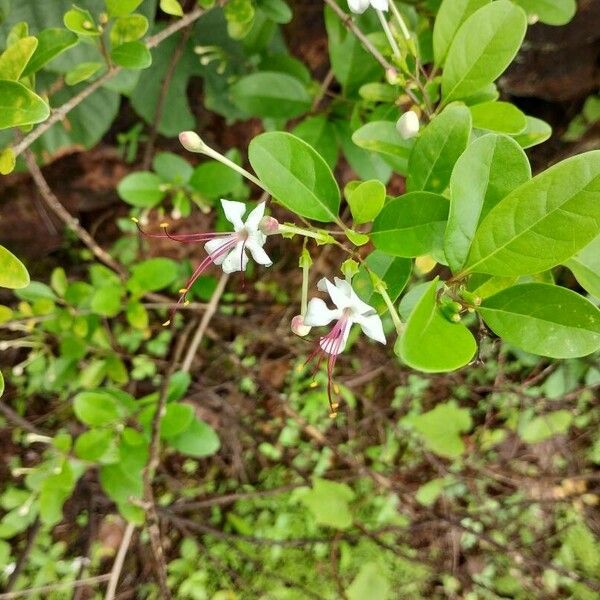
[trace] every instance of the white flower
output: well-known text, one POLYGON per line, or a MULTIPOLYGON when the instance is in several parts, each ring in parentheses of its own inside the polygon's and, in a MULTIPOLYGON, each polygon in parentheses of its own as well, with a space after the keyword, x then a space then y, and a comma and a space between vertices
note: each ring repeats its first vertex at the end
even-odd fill
POLYGON ((351 328, 354 323, 358 324, 366 336, 385 345, 386 341, 381 320, 375 309, 361 300, 347 281, 334 277, 334 284, 324 277, 318 284, 318 289, 327 292, 336 308, 330 310, 322 299, 314 298, 310 300, 304 320, 304 326, 325 326, 335 319, 336 323, 329 334, 320 338, 319 343, 322 350, 330 355, 336 356, 344 350, 351 328))
POLYGON ((256 262, 264 266, 272 266, 272 261, 263 249, 267 236, 258 228, 264 215, 265 207, 265 202, 259 203, 248 215, 245 222, 241 221, 246 209, 245 203, 222 199, 221 203, 226 217, 232 224, 235 230, 232 234, 222 237, 217 237, 208 241, 204 247, 213 263, 221 266, 225 273, 231 273, 245 270, 248 262, 247 249, 256 262))
POLYGON ((397 130, 401 137, 405 140, 411 139, 418 134, 420 126, 419 118, 415 112, 411 110, 401 115, 396 125, 397 130))
POLYGON ((348 5, 351 11, 357 14, 362 14, 370 5, 377 10, 386 11, 388 10, 388 0, 348 0, 348 5))

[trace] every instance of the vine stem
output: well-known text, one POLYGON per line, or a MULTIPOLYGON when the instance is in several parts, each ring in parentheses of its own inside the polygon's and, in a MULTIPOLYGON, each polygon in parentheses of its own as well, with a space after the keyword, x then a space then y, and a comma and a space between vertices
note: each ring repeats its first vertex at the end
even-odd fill
MULTIPOLYGON (((20 155, 55 124, 64 119, 66 115, 106 83, 117 75, 123 69, 117 66, 110 69, 103 75, 97 79, 79 93, 53 112, 51 116, 27 135, 13 147, 15 157, 20 155)), ((192 24, 206 12, 204 8, 197 7, 189 13, 146 40, 146 48, 151 49, 155 48, 167 38, 192 24)))

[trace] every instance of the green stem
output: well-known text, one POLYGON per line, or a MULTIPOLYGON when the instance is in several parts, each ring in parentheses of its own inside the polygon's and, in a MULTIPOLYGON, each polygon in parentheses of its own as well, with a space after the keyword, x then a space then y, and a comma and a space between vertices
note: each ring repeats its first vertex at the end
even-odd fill
POLYGON ((319 240, 323 237, 321 233, 312 231, 292 225, 286 224, 280 224, 277 234, 283 234, 287 233, 311 238, 319 240))
POLYGON ((399 316, 397 311, 386 290, 383 286, 378 286, 377 292, 382 296, 389 311, 397 333, 399 337, 403 334, 404 328, 404 324, 399 316))
POLYGON ((240 166, 223 155, 204 144, 204 146, 201 152, 206 155, 222 163, 238 173, 262 189, 266 192, 268 191, 259 179, 240 166))
POLYGON ((400 61, 402 60, 402 56, 398 45, 395 39, 383 12, 377 9, 377 14, 385 34, 392 49, 394 56, 400 61))
POLYGON ((401 14, 394 1, 395 0, 390 0, 389 3, 393 14, 400 28, 403 35, 407 41, 411 41, 411 35, 401 14))

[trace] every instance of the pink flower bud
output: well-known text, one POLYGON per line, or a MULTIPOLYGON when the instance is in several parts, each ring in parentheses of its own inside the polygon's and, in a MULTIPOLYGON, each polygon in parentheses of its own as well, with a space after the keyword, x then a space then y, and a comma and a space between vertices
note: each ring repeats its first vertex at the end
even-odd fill
POLYGON ((279 223, 274 217, 266 216, 261 219, 259 226, 259 229, 263 234, 268 235, 273 235, 279 233, 279 223))
POLYGON ((298 315, 292 318, 291 325, 291 329, 293 333, 301 337, 306 336, 311 331, 311 327, 304 324, 304 319, 302 315, 298 315))
POLYGON ((179 139, 181 143, 185 149, 191 152, 202 152, 206 146, 198 134, 192 131, 186 131, 179 134, 179 139))

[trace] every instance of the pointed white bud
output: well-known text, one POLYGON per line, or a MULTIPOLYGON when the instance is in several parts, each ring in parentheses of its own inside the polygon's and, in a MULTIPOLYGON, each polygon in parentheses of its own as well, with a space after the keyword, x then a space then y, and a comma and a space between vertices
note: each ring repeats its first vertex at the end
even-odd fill
POLYGON ((199 135, 192 131, 186 131, 179 134, 179 139, 181 143, 185 149, 191 152, 203 152, 206 147, 206 145, 202 140, 199 135))
POLYGON ((397 122, 396 128, 401 137, 406 140, 413 138, 418 134, 420 126, 419 119, 416 113, 412 110, 403 114, 397 122))
POLYGON ((311 331, 311 327, 304 324, 304 319, 300 314, 292 318, 291 325, 291 329, 293 333, 301 337, 308 335, 311 331))

